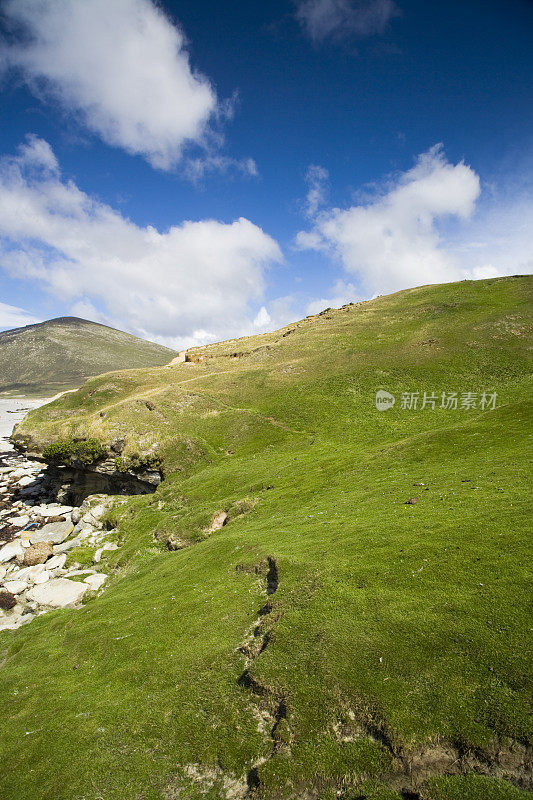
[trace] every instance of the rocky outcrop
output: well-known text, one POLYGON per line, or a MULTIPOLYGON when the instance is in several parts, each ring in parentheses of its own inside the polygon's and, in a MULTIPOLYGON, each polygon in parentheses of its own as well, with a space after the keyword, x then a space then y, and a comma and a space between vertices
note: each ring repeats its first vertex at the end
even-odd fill
MULTIPOLYGON (((162 476, 157 456, 150 452, 135 458, 126 459, 121 456, 126 443, 124 438, 118 437, 105 446, 96 439, 84 439, 53 443, 48 445, 38 442, 19 426, 15 426, 9 441, 17 451, 29 460, 47 464, 48 468, 43 478, 46 488, 55 490, 56 499, 78 506, 87 496, 100 493, 111 494, 145 494, 153 492, 161 482, 162 476), (57 451, 50 454, 46 451, 57 451), (88 453, 83 452, 84 446, 88 453)), ((30 482, 26 486, 29 496, 35 491, 35 487, 30 482)))
POLYGON ((103 520, 108 510, 110 501, 105 495, 88 496, 79 506, 58 502, 58 496, 69 493, 69 486, 60 484, 43 464, 13 451, 0 453, 0 630, 13 630, 32 621, 35 617, 53 609, 77 607, 88 592, 100 591, 108 576, 94 568, 84 569, 76 561, 66 568, 67 552, 81 545, 93 548, 93 564, 100 564, 104 553, 118 548, 117 542, 109 541, 114 532, 106 529, 103 520))

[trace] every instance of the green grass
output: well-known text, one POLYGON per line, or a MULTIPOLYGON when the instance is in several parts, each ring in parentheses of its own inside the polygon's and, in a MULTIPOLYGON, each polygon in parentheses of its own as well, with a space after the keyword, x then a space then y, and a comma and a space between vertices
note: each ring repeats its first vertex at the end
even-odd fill
POLYGON ((425 790, 427 800, 462 800, 466 797, 476 800, 522 800, 524 793, 512 786, 504 784, 489 777, 471 775, 463 777, 449 777, 433 779, 429 781, 425 790))
POLYGON ((87 465, 94 463, 106 455, 106 450, 97 439, 86 439, 79 441, 69 439, 51 443, 44 448, 42 453, 43 457, 48 463, 59 464, 70 464, 71 460, 81 462, 87 465))
MULTIPOLYGON (((396 797, 397 755, 408 760, 424 747, 440 745, 489 754, 495 745, 531 743, 530 692, 529 526, 530 512, 525 446, 532 429, 528 368, 530 280, 516 278, 415 289, 315 317, 277 333, 202 349, 204 363, 121 373, 90 380, 78 391, 30 414, 17 434, 36 450, 69 438, 126 439, 125 458, 156 452, 163 460, 165 480, 153 495, 131 498, 111 511, 110 522, 118 527, 119 551, 106 552, 106 569, 112 573, 104 592, 77 611, 53 612, 0 639, 3 719, 0 754, 11 769, 0 780, 2 800, 171 800, 243 797, 243 778, 255 765, 260 786, 252 795, 265 800, 311 797, 386 800, 396 797), (379 413, 373 403, 379 387, 392 392, 498 392, 496 410, 393 409, 379 413), (267 558, 275 558, 280 583, 258 628, 268 645, 248 665, 240 648, 265 605, 267 558), (219 509, 229 512, 229 523, 208 537, 204 532, 219 509), (170 534, 192 545, 172 553, 163 544, 170 534), (263 694, 256 694, 239 679, 245 668, 263 694), (280 717, 277 725, 260 721, 267 713, 280 717)), ((418 789, 427 800, 529 797, 510 780, 442 775, 437 772, 418 789)))

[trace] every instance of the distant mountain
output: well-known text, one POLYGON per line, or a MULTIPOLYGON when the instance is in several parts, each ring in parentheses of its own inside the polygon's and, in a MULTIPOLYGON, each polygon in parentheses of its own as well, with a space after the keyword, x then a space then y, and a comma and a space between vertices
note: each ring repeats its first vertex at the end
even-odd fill
POLYGON ((106 326, 75 317, 61 317, 40 323, 0 332, 0 394, 13 394, 50 396, 66 389, 78 387, 87 377, 121 369, 160 366, 169 362, 176 354, 173 350, 106 326))

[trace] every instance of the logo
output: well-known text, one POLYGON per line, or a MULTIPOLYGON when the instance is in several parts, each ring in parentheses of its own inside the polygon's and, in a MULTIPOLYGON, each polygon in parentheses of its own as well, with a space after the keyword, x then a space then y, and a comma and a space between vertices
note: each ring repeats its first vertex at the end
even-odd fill
POLYGON ((376 394, 375 399, 375 403, 377 410, 382 411, 388 410, 394 406, 395 402, 395 396, 384 390, 379 390, 376 394))
MULTIPOLYGON (((488 411, 497 409, 497 392, 483 391, 442 391, 438 392, 416 391, 402 391, 399 398, 399 408, 403 410, 420 411, 428 409, 465 410, 475 410, 488 411)), ((375 406, 378 411, 387 411, 395 405, 396 397, 392 394, 384 390, 378 390, 375 396, 375 406)))

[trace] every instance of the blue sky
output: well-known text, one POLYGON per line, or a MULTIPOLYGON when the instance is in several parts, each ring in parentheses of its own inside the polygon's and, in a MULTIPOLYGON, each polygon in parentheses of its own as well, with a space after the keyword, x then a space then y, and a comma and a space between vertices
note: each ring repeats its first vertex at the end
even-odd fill
POLYGON ((422 2, 416 0, 278 0, 266 4, 231 1, 164 2, 156 6, 149 0, 6 0, 1 60, 2 90, 0 145, 0 329, 72 313, 177 347, 268 330, 322 308, 426 283, 530 272, 533 262, 533 4, 528 0, 422 2))

